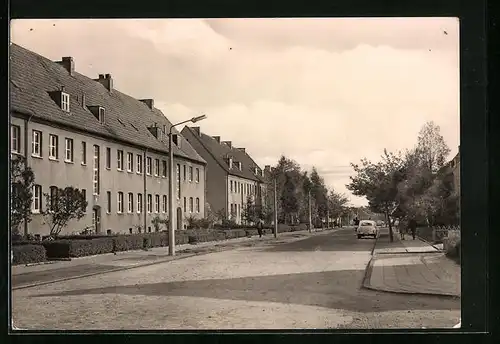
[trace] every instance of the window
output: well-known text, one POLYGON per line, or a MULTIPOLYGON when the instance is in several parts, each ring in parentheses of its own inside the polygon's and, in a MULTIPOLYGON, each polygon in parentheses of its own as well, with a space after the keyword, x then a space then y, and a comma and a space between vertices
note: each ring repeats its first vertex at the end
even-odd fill
POLYGON ((180 172, 180 164, 177 164, 176 170, 177 186, 177 199, 180 200, 181 196, 181 189, 180 172))
POLYGON ((240 214, 241 214, 241 210, 240 205, 239 203, 237 206, 238 210, 237 211, 237 217, 239 213, 240 214))
POLYGON ((230 181, 230 191, 233 192, 233 181, 230 181))
POLYGON ((86 142, 82 142, 81 148, 82 158, 81 157, 82 161, 81 164, 84 165, 86 165, 87 161, 86 156, 86 142))
POLYGON ((187 172, 186 165, 183 165, 183 181, 186 181, 187 177, 187 172))
POLYGON ((70 110, 70 98, 69 94, 62 92, 61 93, 61 107, 63 111, 69 112, 70 110))
POLYGON ((152 171, 152 159, 151 157, 147 157, 146 164, 146 173, 147 175, 151 175, 152 171))
POLYGON ((155 176, 159 176, 160 172, 160 163, 159 159, 155 159, 154 166, 154 174, 155 176))
POLYGON ((192 213, 193 213, 193 197, 190 197, 189 202, 189 212, 192 213))
POLYGON ((143 164, 142 155, 138 154, 137 157, 137 172, 138 174, 142 174, 143 172, 143 164))
POLYGON ((33 130, 32 135, 32 155, 36 157, 41 157, 42 155, 42 132, 37 130, 33 130))
MULTIPOLYGON (((81 189, 82 194, 85 201, 87 201, 86 190, 87 189, 81 189)), ((85 206, 84 212, 88 211, 87 210, 87 206, 85 206)))
POLYGON ((196 212, 199 213, 200 213, 200 199, 198 198, 196 198, 196 212))
POLYGON ((107 196, 107 213, 111 213, 111 192, 109 191, 106 192, 107 196))
POLYGON ((100 150, 98 145, 94 145, 94 151, 93 172, 93 194, 95 195, 99 195, 100 189, 100 184, 99 180, 100 174, 100 150))
POLYGON ((106 150, 106 169, 110 169, 111 167, 111 148, 107 147, 106 150))
POLYGON ((128 193, 128 213, 132 213, 134 210, 134 206, 133 193, 128 193))
POLYGON ((49 159, 58 159, 58 137, 59 136, 50 134, 49 137, 49 159))
POLYGON ((41 209, 42 199, 42 186, 40 185, 34 185, 33 188, 33 192, 32 211, 34 213, 40 213, 41 209))
POLYGON ((117 205, 117 212, 119 213, 123 213, 123 200, 124 200, 123 196, 123 192, 118 192, 117 205))
POLYGON ((123 156, 124 158, 123 150, 117 150, 117 169, 121 171, 124 169, 124 163, 123 156))
POLYGON ((57 194, 58 188, 55 186, 51 186, 50 189, 50 210, 54 211, 55 210, 55 206, 57 198, 57 194))
POLYGON ((127 171, 129 172, 133 172, 133 153, 127 153, 127 171))
POLYGON ((149 194, 147 196, 147 212, 150 213, 152 212, 152 196, 153 195, 149 194))
POLYGON ((65 161, 68 162, 73 162, 73 139, 69 138, 66 138, 65 141, 65 161))
POLYGON ((139 193, 137 195, 137 213, 141 213, 142 212, 143 204, 142 197, 143 195, 139 193))
POLYGON ((200 181, 200 172, 199 168, 196 168, 196 180, 195 178, 196 183, 199 183, 200 181))
POLYGON ((193 180, 193 168, 191 165, 189 168, 189 182, 192 182, 193 180))
POLYGON ((155 213, 159 213, 160 211, 160 195, 155 195, 155 213))
POLYGON ((168 196, 164 195, 162 197, 162 212, 165 213, 167 212, 167 197, 168 196))
POLYGON ((162 175, 163 177, 167 177, 167 161, 163 160, 162 161, 162 175))
POLYGON ((21 152, 20 151, 21 138, 20 135, 20 127, 15 125, 11 125, 11 151, 17 153, 21 152))
POLYGON ((234 206, 232 203, 230 206, 231 210, 230 213, 230 217, 233 217, 234 213, 234 206))
POLYGON ((104 123, 105 115, 105 109, 103 107, 99 107, 99 111, 98 109, 99 115, 99 119, 100 123, 104 123))
POLYGON ((187 199, 185 196, 183 199, 183 208, 185 214, 187 211, 187 199))

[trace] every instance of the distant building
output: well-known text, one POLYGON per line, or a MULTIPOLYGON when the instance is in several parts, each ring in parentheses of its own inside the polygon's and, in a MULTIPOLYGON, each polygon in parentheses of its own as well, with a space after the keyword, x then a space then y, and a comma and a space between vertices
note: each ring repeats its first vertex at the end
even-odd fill
POLYGON ((181 133, 197 152, 207 162, 206 183, 206 198, 213 212, 221 212, 241 225, 243 221, 244 208, 247 203, 248 197, 251 197, 255 205, 262 206, 265 187, 263 170, 256 164, 244 148, 240 148, 234 147, 231 141, 221 141, 220 136, 210 136, 201 132, 200 127, 191 127, 185 126, 181 133))
MULTIPOLYGON (((69 56, 55 62, 12 43, 10 65, 11 76, 10 83, 11 154, 27 156, 27 163, 34 171, 36 184, 33 190, 32 222, 24 226, 24 233, 48 234, 48 228, 40 212, 51 205, 46 204, 44 194, 52 194, 56 187, 74 186, 85 192, 88 203, 87 215, 80 220, 69 223, 63 234, 90 228, 99 234, 108 231, 125 233, 155 231, 151 221, 156 216, 168 218, 168 139, 166 134, 172 125, 161 111, 154 107, 153 99, 138 100, 115 89, 111 74, 100 74, 97 79, 91 79, 75 71, 75 61, 69 56)), ((173 219, 177 228, 182 229, 186 215, 204 217, 205 189, 205 161, 178 132, 174 130, 174 159, 176 174, 175 206, 177 210, 173 219)))

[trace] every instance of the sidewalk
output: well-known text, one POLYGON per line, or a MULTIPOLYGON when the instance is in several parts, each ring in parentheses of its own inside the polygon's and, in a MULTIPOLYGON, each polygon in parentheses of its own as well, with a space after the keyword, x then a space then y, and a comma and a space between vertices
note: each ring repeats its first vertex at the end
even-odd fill
MULTIPOLYGON (((11 282, 12 289, 16 289, 51 283, 59 281, 77 278, 133 268, 151 265, 213 252, 232 249, 243 246, 250 246, 257 243, 269 243, 276 240, 272 234, 268 234, 261 238, 257 236, 201 243, 195 245, 187 244, 176 246, 176 253, 174 257, 168 255, 168 247, 159 247, 146 250, 117 252, 117 254, 106 254, 72 259, 71 261, 57 261, 52 263, 28 266, 22 265, 11 266, 12 275, 11 282)), ((314 231, 310 233, 306 231, 297 231, 278 234, 278 240, 298 240, 308 236, 319 234, 323 231, 314 231)))
POLYGON ((436 253, 441 252, 436 247, 424 241, 417 237, 413 240, 410 234, 405 235, 405 240, 401 240, 401 234, 394 229, 394 241, 390 243, 389 234, 389 230, 384 228, 379 235, 374 250, 373 255, 382 254, 389 254, 412 253, 436 253))
POLYGON ((368 266, 363 286, 370 289, 388 292, 414 294, 437 295, 455 297, 461 297, 461 271, 460 266, 430 245, 420 240, 399 240, 399 235, 395 235, 393 244, 389 242, 388 233, 382 233, 379 237, 375 246, 374 255, 368 266))

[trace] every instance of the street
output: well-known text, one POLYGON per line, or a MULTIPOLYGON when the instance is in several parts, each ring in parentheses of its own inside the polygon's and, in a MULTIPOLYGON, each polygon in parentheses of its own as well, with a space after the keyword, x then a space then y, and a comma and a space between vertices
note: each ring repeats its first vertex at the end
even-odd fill
MULTIPOLYGON (((366 268, 372 256, 375 239, 357 239, 351 227, 338 230, 319 232, 309 236, 287 240, 256 240, 252 245, 134 268, 12 291, 12 309, 15 326, 25 329, 64 329, 68 330, 99 329, 270 329, 331 328, 429 328, 452 327, 460 316, 460 298, 390 293, 362 288, 366 268)), ((105 269, 106 262, 102 262, 94 269, 105 269)))

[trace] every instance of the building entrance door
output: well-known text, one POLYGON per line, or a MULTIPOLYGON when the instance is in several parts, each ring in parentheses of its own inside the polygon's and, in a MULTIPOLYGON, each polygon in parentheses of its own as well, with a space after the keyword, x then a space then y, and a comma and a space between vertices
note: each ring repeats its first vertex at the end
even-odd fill
POLYGON ((100 233, 101 231, 101 221, 100 223, 101 217, 101 208, 97 206, 96 205, 93 209, 92 224, 94 228, 96 234, 100 233))
POLYGON ((183 228, 183 224, 182 211, 181 207, 178 207, 177 210, 177 218, 176 216, 177 224, 177 230, 182 230, 183 228))

